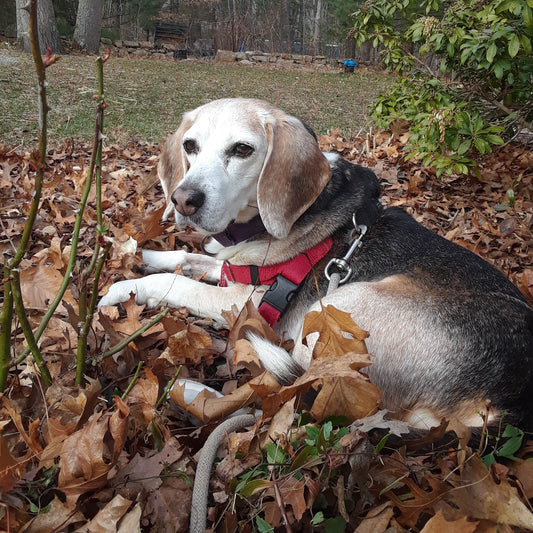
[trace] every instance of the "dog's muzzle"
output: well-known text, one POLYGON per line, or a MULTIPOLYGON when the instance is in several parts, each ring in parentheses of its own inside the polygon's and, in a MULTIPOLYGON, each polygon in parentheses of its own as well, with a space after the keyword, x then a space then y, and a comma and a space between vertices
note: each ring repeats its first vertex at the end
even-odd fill
POLYGON ((190 189, 178 187, 171 196, 172 201, 180 214, 184 216, 190 216, 196 213, 203 205, 205 201, 205 193, 196 189, 190 189))

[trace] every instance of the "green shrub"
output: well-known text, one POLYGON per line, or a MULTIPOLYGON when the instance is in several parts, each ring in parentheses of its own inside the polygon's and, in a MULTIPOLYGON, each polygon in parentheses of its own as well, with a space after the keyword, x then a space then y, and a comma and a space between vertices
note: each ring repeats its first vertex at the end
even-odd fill
POLYGON ((401 75, 392 90, 379 98, 373 109, 373 117, 381 128, 388 128, 399 118, 408 122, 412 133, 407 148, 411 157, 417 155, 428 165, 435 167, 439 175, 443 172, 469 173, 476 170, 476 155, 490 153, 493 146, 503 144, 502 137, 510 138, 522 129, 532 130, 533 102, 531 79, 533 72, 532 40, 533 36, 533 0, 457 0, 450 2, 402 0, 367 0, 355 14, 354 36, 359 45, 367 41, 380 48, 384 63, 389 69, 398 71, 401 75), (440 59, 439 72, 434 72, 423 57, 429 53, 440 59))

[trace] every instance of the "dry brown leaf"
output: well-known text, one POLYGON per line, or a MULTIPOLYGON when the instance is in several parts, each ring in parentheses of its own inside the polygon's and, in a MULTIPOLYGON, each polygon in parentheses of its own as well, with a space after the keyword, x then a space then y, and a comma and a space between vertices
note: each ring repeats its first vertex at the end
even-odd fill
POLYGON ((533 304, 533 269, 527 269, 522 272, 520 279, 520 284, 519 288, 526 298, 533 304))
POLYGON ((378 388, 369 382, 362 380, 357 377, 350 377, 346 376, 342 378, 337 377, 323 380, 321 389, 317 397, 314 402, 310 412, 315 419, 320 420, 330 416, 345 416, 350 422, 371 415, 376 412, 381 396, 378 388))
POLYGON ((257 466, 261 462, 262 456, 259 447, 258 439, 256 437, 257 428, 255 427, 250 430, 243 432, 233 432, 223 441, 223 445, 227 445, 229 452, 218 464, 216 468, 216 477, 227 486, 234 479, 245 471, 257 466))
POLYGON ((69 527, 78 523, 83 523, 87 520, 80 511, 74 510, 58 499, 57 495, 51 503, 49 512, 45 513, 40 513, 23 526, 19 533, 46 533, 64 531, 68 531, 69 527))
MULTIPOLYGON (((307 509, 308 508, 304 492, 306 485, 305 479, 298 480, 292 476, 287 476, 276 481, 285 507, 290 506, 297 520, 300 520, 307 509)), ((275 489, 272 487, 266 490, 265 495, 270 496, 275 498, 275 489)))
POLYGON ((0 490, 3 492, 7 492, 13 488, 16 480, 20 477, 24 464, 19 464, 19 462, 12 457, 7 443, 4 437, 0 434, 0 490))
MULTIPOLYGON (((190 470, 179 475, 169 476, 163 476, 163 482, 157 491, 151 492, 148 496, 143 512, 142 524, 149 523, 152 527, 148 528, 144 527, 143 530, 166 532, 185 533, 189 533, 189 523, 192 495, 192 487, 190 482, 193 472, 190 470)), ((127 531, 124 533, 131 533, 127 531)))
POLYGON ((533 499, 533 461, 522 461, 513 463, 510 467, 511 472, 517 477, 521 484, 521 487, 527 499, 533 499))
POLYGON ((29 449, 26 455, 28 456, 35 455, 39 456, 43 449, 40 439, 40 420, 36 419, 29 422, 28 431, 25 430, 21 414, 15 407, 11 401, 7 396, 2 395, 0 398, 1 403, 15 425, 22 439, 29 449))
POLYGON ((356 325, 349 314, 337 309, 333 305, 329 305, 319 311, 314 311, 307 314, 305 318, 302 335, 304 339, 311 333, 319 332, 319 339, 316 343, 313 353, 314 358, 325 356, 339 356, 348 353, 367 353, 366 346, 363 340, 368 337, 368 333, 363 330, 356 325))
POLYGON ((295 408, 295 402, 296 398, 293 397, 290 401, 284 403, 279 411, 274 416, 270 424, 266 438, 267 442, 279 442, 283 448, 287 442, 289 431, 294 422, 295 408))
POLYGON ((143 418, 138 425, 145 427, 153 420, 155 412, 155 406, 158 400, 159 392, 159 381, 150 368, 146 367, 144 377, 138 379, 131 390, 128 395, 128 404, 130 407, 130 413, 133 419, 138 411, 142 412, 143 418))
MULTIPOLYGON (((75 530, 75 533, 113 533, 117 531, 118 524, 127 513, 133 502, 124 498, 120 494, 116 494, 113 498, 105 507, 98 511, 95 517, 86 524, 75 530)), ((136 529, 140 533, 140 525, 138 522, 135 527, 129 530, 129 533, 134 533, 136 529)))
MULTIPOLYGON (((63 278, 62 274, 53 267, 44 265, 40 265, 20 271, 20 282, 23 299, 25 306, 41 309, 46 309, 56 296, 62 282, 63 278)), ((68 289, 62 298, 66 301, 77 311, 78 305, 68 289)), ((61 304, 58 308, 66 312, 66 310, 61 304)))
POLYGON ((177 366, 188 361, 195 363, 200 362, 204 357, 215 353, 211 338, 202 328, 193 324, 187 324, 186 328, 176 333, 169 338, 168 342, 168 346, 161 356, 177 366))
POLYGON ((465 517, 457 520, 451 521, 446 520, 440 510, 425 524, 420 533, 474 533, 476 530, 479 522, 471 522, 465 517))
POLYGON ((244 339, 248 331, 266 339, 270 342, 275 344, 279 344, 279 339, 273 330, 266 321, 259 313, 257 309, 249 299, 241 311, 234 305, 231 311, 223 311, 222 314, 228 324, 230 332, 228 341, 232 347, 238 339, 244 339))
POLYGON ((394 514, 394 511, 391 502, 385 502, 385 503, 377 507, 370 509, 359 525, 355 530, 354 533, 383 533, 388 529, 390 521, 394 514))
POLYGON ((129 498, 133 498, 137 494, 144 492, 152 492, 158 490, 162 483, 161 474, 165 468, 179 461, 183 455, 183 450, 179 444, 175 439, 166 442, 162 451, 158 452, 153 451, 144 456, 138 453, 127 463, 120 466, 110 482, 112 486, 122 491, 123 495, 129 498))
POLYGON ((142 513, 142 508, 140 503, 137 503, 134 508, 127 512, 120 522, 117 533, 141 533, 141 529, 140 525, 142 513))
POLYGON ((115 396, 115 409, 112 413, 94 414, 89 420, 85 426, 65 439, 60 451, 58 487, 67 496, 67 504, 72 508, 81 494, 103 487, 107 482, 107 475, 118 459, 126 438, 129 410, 125 403, 115 396))
POLYGON ((520 499, 516 490, 505 480, 501 480, 499 484, 494 481, 490 473, 478 456, 473 455, 464 463, 462 475, 449 478, 455 488, 447 494, 446 500, 457 506, 467 517, 475 519, 485 519, 497 523, 506 524, 526 529, 533 530, 533 514, 520 499))
POLYGON ((141 329, 142 325, 140 317, 145 307, 137 305, 134 294, 130 294, 130 299, 122 304, 126 312, 126 319, 117 321, 114 325, 115 330, 120 332, 127 336, 131 335, 140 329, 141 329))
MULTIPOLYGON (((366 354, 344 354, 342 358, 324 358, 312 361, 308 370, 305 374, 307 380, 313 378, 321 385, 321 389, 312 406, 311 413, 316 419, 320 420, 328 416, 337 415, 345 416, 351 421, 371 415, 376 412, 381 396, 378 388, 369 381, 367 377, 358 371, 370 363, 370 357, 366 354)), ((294 385, 298 385, 298 379, 294 385)))
MULTIPOLYGON (((143 530, 187 532, 192 492, 192 488, 189 478, 192 474, 192 469, 188 466, 189 460, 178 440, 173 438, 167 441, 162 451, 149 453, 145 456, 137 454, 128 462, 119 467, 116 473, 110 480, 112 486, 128 499, 135 499, 142 495, 142 518, 143 530)), ((130 533, 126 529, 123 533, 130 533)))
POLYGON ((263 370, 262 366, 252 345, 247 339, 238 339, 235 343, 234 349, 233 364, 235 368, 243 367, 249 370, 253 377, 259 375, 263 370))

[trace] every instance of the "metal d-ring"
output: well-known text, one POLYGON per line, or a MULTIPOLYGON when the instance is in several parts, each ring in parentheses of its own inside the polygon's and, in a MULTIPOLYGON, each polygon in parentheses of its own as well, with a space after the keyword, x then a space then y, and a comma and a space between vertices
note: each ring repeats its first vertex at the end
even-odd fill
POLYGON ((356 222, 354 213, 353 220, 354 228, 352 235, 357 232, 358 236, 354 239, 347 253, 341 258, 334 258, 329 261, 325 269, 325 275, 328 281, 331 279, 332 272, 330 272, 332 267, 336 267, 340 272, 341 278, 339 281, 339 285, 344 283, 348 280, 352 273, 352 268, 349 266, 348 261, 356 250, 360 245, 362 240, 368 229, 366 225, 358 225, 356 222))
POLYGON ((212 236, 208 234, 207 234, 203 236, 201 240, 200 247, 203 253, 208 256, 214 257, 218 254, 207 251, 205 247, 206 243, 206 240, 211 238, 212 236))

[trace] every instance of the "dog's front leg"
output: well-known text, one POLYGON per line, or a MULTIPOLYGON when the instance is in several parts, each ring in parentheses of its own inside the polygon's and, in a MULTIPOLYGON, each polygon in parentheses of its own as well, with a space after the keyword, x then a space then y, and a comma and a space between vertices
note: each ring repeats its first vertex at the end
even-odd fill
POLYGON ((110 287, 107 293, 99 302, 99 307, 114 305, 128 301, 131 293, 135 294, 135 299, 138 304, 153 307, 161 305, 167 305, 174 308, 187 307, 193 315, 212 319, 221 324, 226 324, 222 314, 222 310, 230 310, 234 304, 240 309, 244 306, 247 300, 251 298, 254 304, 258 305, 264 293, 264 288, 250 285, 235 284, 227 287, 220 287, 206 284, 175 274, 164 273, 150 275, 142 278, 117 282, 110 287))
POLYGON ((189 253, 183 250, 163 251, 143 250, 142 255, 143 261, 147 267, 148 272, 165 271, 173 272, 177 266, 181 266, 184 274, 193 277, 198 277, 202 276, 205 280, 218 283, 220 280, 220 275, 222 262, 212 257, 203 254, 189 253))

